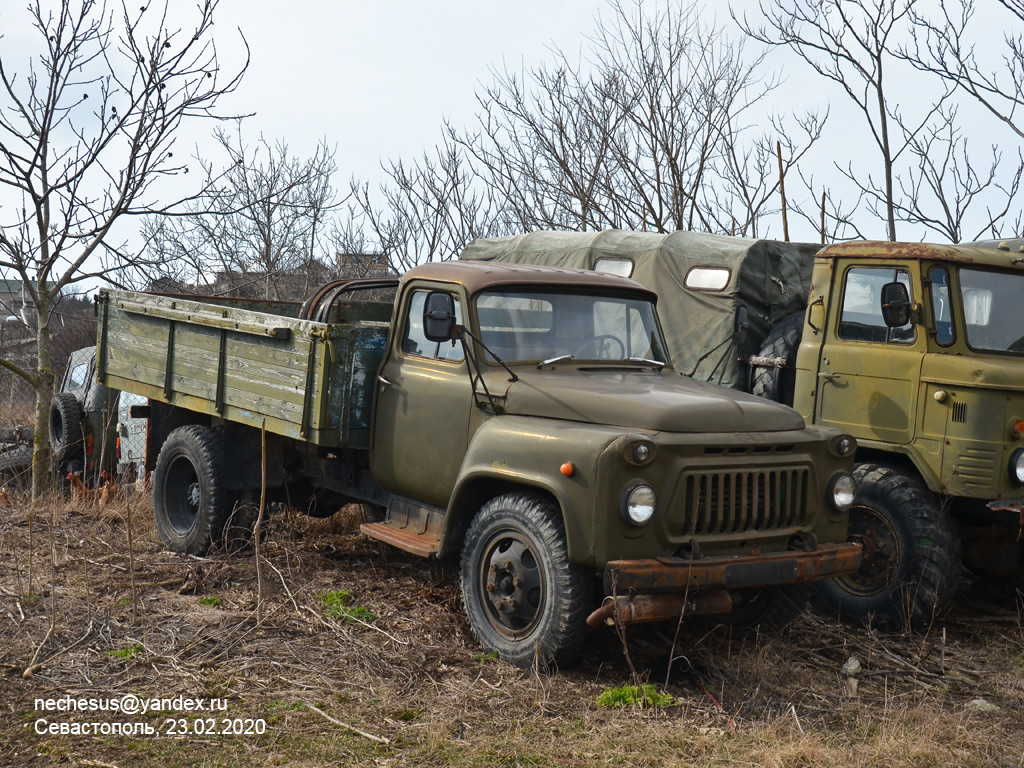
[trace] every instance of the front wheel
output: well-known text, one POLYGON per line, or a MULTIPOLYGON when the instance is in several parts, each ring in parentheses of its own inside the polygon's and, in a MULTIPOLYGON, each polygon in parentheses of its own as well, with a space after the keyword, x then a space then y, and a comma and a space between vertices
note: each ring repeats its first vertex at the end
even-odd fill
POLYGON ((858 488, 850 514, 849 532, 852 539, 861 541, 864 547, 864 558, 858 571, 849 575, 817 583, 818 595, 825 607, 846 621, 863 622, 871 619, 883 628, 926 627, 950 607, 957 584, 961 562, 960 546, 954 525, 947 512, 940 508, 937 498, 914 477, 900 470, 882 465, 860 464, 855 470, 858 488))
POLYGON ((589 570, 569 562, 563 524, 558 508, 548 500, 530 493, 511 493, 496 498, 484 505, 473 521, 466 535, 461 558, 461 586, 465 611, 475 637, 482 646, 497 653, 501 659, 523 668, 568 660, 577 650, 587 634, 586 617, 595 605, 595 578, 589 570))
POLYGON ((159 535, 167 548, 173 551, 196 555, 205 554, 220 537, 230 512, 223 476, 223 441, 221 435, 207 427, 190 425, 173 430, 160 450, 154 473, 153 496, 155 520, 159 535))

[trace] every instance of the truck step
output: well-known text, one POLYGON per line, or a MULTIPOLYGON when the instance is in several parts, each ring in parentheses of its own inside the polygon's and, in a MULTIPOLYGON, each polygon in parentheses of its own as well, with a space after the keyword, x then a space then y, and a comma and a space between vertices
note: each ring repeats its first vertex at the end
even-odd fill
POLYGON ((440 545, 440 535, 433 533, 419 533, 408 528, 400 528, 385 522, 365 523, 360 526, 360 530, 363 534, 419 556, 428 557, 438 552, 440 545))

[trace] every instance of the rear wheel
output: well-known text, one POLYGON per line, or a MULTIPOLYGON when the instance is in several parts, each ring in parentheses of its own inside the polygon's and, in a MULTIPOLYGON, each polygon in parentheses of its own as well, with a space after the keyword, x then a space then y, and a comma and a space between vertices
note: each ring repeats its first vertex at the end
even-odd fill
POLYGON ((49 434, 52 458, 55 463, 67 462, 80 458, 83 453, 83 432, 81 410, 78 402, 73 394, 65 392, 54 394, 51 404, 49 420, 49 434))
POLYGON ((163 543, 173 551, 197 555, 205 554, 220 537, 230 512, 228 495, 223 486, 223 441, 221 436, 208 427, 190 425, 176 429, 169 435, 160 452, 154 472, 154 510, 157 528, 163 543))
POLYGON ((850 514, 850 538, 863 542, 864 556, 860 569, 853 574, 817 583, 818 595, 824 606, 844 620, 863 622, 869 619, 886 628, 925 627, 949 608, 957 585, 961 563, 960 545, 952 519, 939 505, 937 498, 916 478, 900 470, 882 465, 860 464, 854 471, 859 486, 850 514))
POLYGON ((475 637, 486 649, 496 651, 501 659, 521 667, 565 661, 576 652, 587 634, 586 617, 594 607, 595 579, 590 571, 569 561, 563 523, 558 508, 551 502, 530 493, 511 493, 496 498, 484 505, 471 524, 464 542, 461 564, 461 584, 465 611, 475 637))

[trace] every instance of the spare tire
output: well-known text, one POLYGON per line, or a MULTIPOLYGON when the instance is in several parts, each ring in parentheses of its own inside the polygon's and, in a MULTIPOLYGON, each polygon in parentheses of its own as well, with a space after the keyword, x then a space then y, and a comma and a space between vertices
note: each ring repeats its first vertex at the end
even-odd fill
POLYGON ((797 354, 801 339, 804 321, 804 312, 800 311, 785 318, 773 327, 763 341, 758 357, 776 360, 775 365, 752 365, 751 393, 757 396, 791 406, 794 402, 796 371, 795 366, 797 354))
POLYGON ((64 392, 53 395, 49 418, 49 435, 52 457, 55 462, 65 462, 80 458, 83 452, 83 432, 81 411, 78 401, 73 394, 64 392))

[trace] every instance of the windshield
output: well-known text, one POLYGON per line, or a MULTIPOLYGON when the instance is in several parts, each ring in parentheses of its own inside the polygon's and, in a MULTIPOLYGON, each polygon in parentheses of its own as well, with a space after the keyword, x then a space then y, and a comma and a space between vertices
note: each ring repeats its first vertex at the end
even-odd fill
POLYGON ((653 305, 650 301, 630 297, 532 290, 483 293, 475 300, 481 339, 488 348, 506 362, 541 361, 560 359, 654 362, 666 364, 668 359, 653 305))
POLYGON ((999 352, 1024 353, 1024 303, 1020 300, 1024 292, 1024 274, 960 268, 960 281, 967 339, 969 345, 974 349, 999 352))

